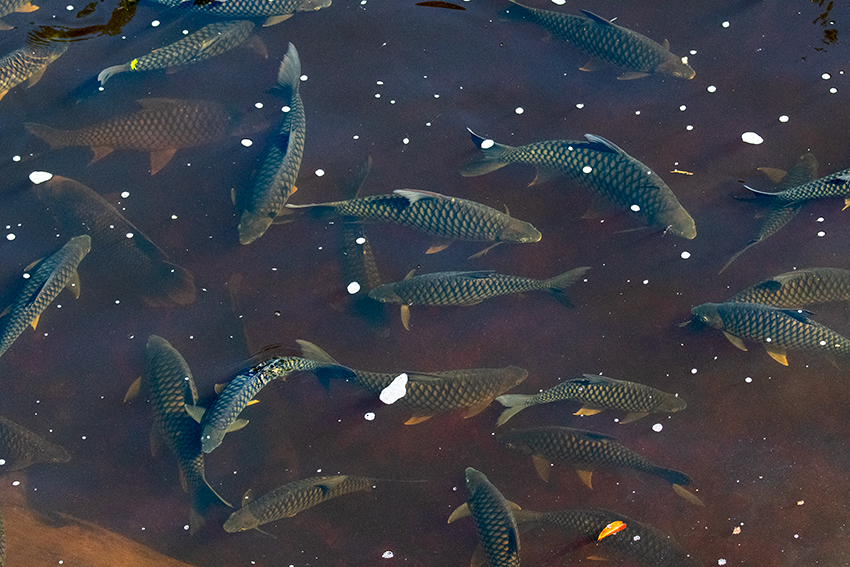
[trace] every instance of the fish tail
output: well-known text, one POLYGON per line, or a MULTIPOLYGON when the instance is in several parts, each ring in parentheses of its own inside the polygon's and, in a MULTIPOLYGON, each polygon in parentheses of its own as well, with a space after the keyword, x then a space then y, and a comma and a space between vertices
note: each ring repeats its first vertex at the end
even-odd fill
POLYGON ((104 86, 109 78, 116 74, 124 72, 131 70, 131 64, 127 63, 122 65, 112 66, 105 69, 100 72, 97 79, 104 86))
POLYGON ((541 517, 544 516, 544 513, 528 510, 512 510, 512 514, 518 526, 518 530, 522 533, 543 524, 541 517))
POLYGON ((307 213, 316 218, 324 218, 334 216, 338 214, 338 208, 336 204, 330 203, 326 203, 318 204, 314 203, 308 204, 293 204, 287 202, 285 206, 289 209, 307 209, 307 213))
POLYGON ((529 400, 533 397, 532 395, 518 394, 507 394, 496 397, 496 402, 497 401, 507 408, 502 413, 497 420, 497 426, 501 426, 517 413, 527 407, 529 400))
POLYGON ((287 100, 291 100, 294 95, 298 90, 300 82, 301 70, 301 65, 298 53, 294 45, 290 41, 288 50, 281 63, 277 79, 276 92, 282 96, 287 100))
POLYGON ((149 304, 155 306, 180 305, 190 305, 195 301, 197 293, 192 274, 184 268, 168 262, 162 262, 155 284, 152 289, 146 290, 145 301, 149 304))
POLYGON ((473 142, 484 155, 478 159, 462 167, 460 170, 461 175, 465 177, 470 177, 479 176, 496 170, 508 164, 500 159, 505 155, 515 149, 513 147, 496 143, 492 140, 481 137, 468 128, 473 142))
POLYGON ((745 252, 760 242, 759 238, 754 240, 750 241, 747 245, 732 256, 728 260, 718 273, 719 274, 723 273, 735 260, 745 252))
POLYGON ((190 534, 193 534, 202 528, 205 523, 204 517, 210 508, 218 505, 222 505, 233 508, 233 506, 219 495, 208 483, 204 477, 200 483, 195 487, 192 493, 192 499, 190 513, 190 534))
POLYGON ((25 128, 32 134, 49 144, 52 149, 62 148, 74 145, 74 141, 70 135, 69 131, 52 128, 45 125, 34 123, 24 123, 25 128))
POLYGON ((557 276, 543 281, 544 286, 559 302, 568 307, 573 306, 569 299, 564 292, 565 289, 571 286, 583 276, 591 267, 579 267, 557 276))
POLYGON ((693 483, 692 479, 686 474, 676 470, 659 467, 651 472, 653 474, 662 478, 671 484, 676 485, 687 486, 693 483))

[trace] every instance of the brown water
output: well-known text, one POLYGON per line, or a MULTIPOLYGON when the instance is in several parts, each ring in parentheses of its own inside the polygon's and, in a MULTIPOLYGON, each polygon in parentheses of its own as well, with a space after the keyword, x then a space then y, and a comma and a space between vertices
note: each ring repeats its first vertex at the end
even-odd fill
MULTIPOLYGON (((686 54, 697 75, 691 82, 659 77, 617 82, 614 69, 583 74, 584 54, 531 23, 499 20, 507 2, 462 1, 466 11, 425 8, 406 1, 336 1, 331 7, 256 32, 268 48, 268 60, 241 48, 175 73, 118 74, 98 93, 92 80, 102 68, 138 57, 210 21, 144 2, 121 34, 74 42, 34 88, 17 87, 0 102, 0 164, 0 298, 12 301, 24 267, 68 240, 30 191, 29 172, 43 170, 81 181, 109 199, 177 263, 194 273, 199 299, 188 308, 154 309, 85 273, 78 302, 62 294, 43 315, 37 332, 27 331, 0 360, 0 412, 68 448, 74 460, 3 477, 0 498, 25 474, 33 507, 70 513, 196 566, 466 565, 477 541, 471 521, 445 524, 451 511, 463 502, 463 471, 468 465, 483 471, 507 498, 532 511, 604 506, 670 532, 703 565, 848 565, 849 363, 791 352, 789 368, 777 364, 757 345, 740 352, 713 329, 679 328, 695 304, 722 300, 756 281, 799 267, 846 267, 850 226, 839 199, 809 203, 782 232, 746 253, 720 276, 718 270, 757 230, 756 207, 729 197, 744 192, 740 181, 769 190, 757 166, 788 168, 806 150, 817 155, 820 176, 846 168, 849 118, 845 5, 818 19, 827 8, 811 2, 658 2, 629 5, 609 0, 537 6, 573 12, 586 7, 686 54), (231 503, 251 487, 257 495, 295 478, 344 472, 390 479, 427 479, 421 484, 381 483, 374 492, 350 495, 265 527, 275 538, 255 532, 228 534, 218 528, 227 511, 208 517, 209 528, 192 538, 185 529, 189 509, 171 454, 151 457, 147 442, 152 413, 144 403, 122 404, 123 393, 143 369, 145 340, 152 333, 165 337, 185 357, 206 400, 262 346, 279 342, 293 355, 296 339, 309 339, 352 368, 386 371, 517 365, 529 369, 529 379, 513 391, 532 393, 583 373, 599 373, 677 393, 689 403, 685 411, 618 426, 615 411, 578 419, 574 403, 526 409, 511 426, 566 425, 608 433, 659 463, 691 474, 706 508, 693 508, 657 479, 600 470, 591 491, 564 465, 544 485, 529 460, 499 447, 492 437, 499 404, 467 421, 457 412, 405 427, 408 416, 369 399, 349 384, 333 384, 329 393, 310 377, 267 388, 245 413, 251 423, 206 457, 207 479, 231 503), (136 108, 132 101, 147 97, 203 98, 233 105, 258 122, 276 123, 280 102, 268 93, 288 41, 301 53, 308 138, 294 203, 337 199, 339 181, 371 154, 375 163, 365 189, 374 195, 409 186, 480 201, 533 223, 544 235, 536 245, 499 246, 480 260, 465 260, 482 246, 461 242, 436 255, 423 255, 431 239, 395 226, 368 227, 383 279, 394 282, 409 271, 486 269, 544 279, 581 265, 592 266, 586 281, 569 290, 576 309, 565 309, 544 294, 502 297, 466 308, 412 308, 411 331, 402 328, 395 305, 386 307, 388 329, 356 315, 339 275, 339 223, 309 220, 273 227, 251 246, 239 246, 230 190, 247 188, 264 152, 267 131, 208 147, 182 149, 162 171, 150 177, 146 153, 119 150, 91 167, 87 147, 51 151, 22 128, 23 121, 77 128, 136 108), (465 127, 506 144, 581 138, 586 131, 606 137, 661 174, 697 223, 694 241, 634 229, 638 221, 620 212, 582 220, 590 199, 576 184, 562 179, 528 189, 532 169, 515 165, 479 178, 463 179, 457 169, 476 155, 465 127), (755 131, 765 142, 751 146, 740 136, 755 131)), ((76 26, 105 23, 114 5, 100 4, 83 20, 61 3, 46 3, 36 12, 4 17, 18 29, 0 34, 0 53, 20 48, 28 32, 43 24, 76 26)), ((592 564, 586 553, 534 547, 531 539, 522 547, 526 565, 592 564)), ((818 307, 817 321, 850 334, 850 311, 843 303, 818 307)))

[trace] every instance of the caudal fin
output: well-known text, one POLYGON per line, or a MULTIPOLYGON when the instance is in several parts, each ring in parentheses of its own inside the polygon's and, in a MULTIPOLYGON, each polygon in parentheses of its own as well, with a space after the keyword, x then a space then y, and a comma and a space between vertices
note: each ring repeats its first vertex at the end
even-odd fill
POLYGON ((154 279, 144 289, 143 293, 145 302, 152 306, 190 305, 195 301, 197 293, 192 274, 184 268, 168 262, 163 262, 154 279))
POLYGON ((32 134, 49 144, 52 149, 62 148, 74 145, 74 141, 70 135, 70 131, 61 130, 49 127, 41 124, 33 123, 24 123, 25 128, 32 134))
POLYGON ((484 155, 478 159, 462 167, 460 170, 461 175, 465 177, 479 176, 496 170, 508 164, 500 159, 515 148, 497 143, 492 140, 481 137, 468 128, 472 140, 484 155))
POLYGON ((223 505, 229 507, 233 507, 230 503, 225 500, 209 485, 203 476, 197 486, 192 487, 189 527, 192 535, 202 528, 205 522, 204 517, 212 506, 223 505))
POLYGON ((549 291, 557 301, 568 307, 573 306, 569 299, 564 292, 565 289, 571 286, 584 276, 584 275, 591 267, 579 267, 562 274, 549 279, 544 282, 549 291))
POLYGON ((131 70, 131 64, 125 64, 121 65, 113 66, 109 67, 100 72, 97 79, 101 84, 101 86, 105 84, 109 78, 116 74, 124 72, 131 70))
POLYGON ((532 395, 518 394, 506 394, 496 398, 497 401, 507 408, 502 413, 497 420, 496 426, 501 426, 517 413, 527 407, 529 399, 533 397, 532 395))
POLYGON ((298 90, 300 82, 301 72, 301 65, 298 53, 294 45, 290 41, 288 49, 281 63, 277 79, 277 93, 287 100, 291 100, 294 95, 298 90))

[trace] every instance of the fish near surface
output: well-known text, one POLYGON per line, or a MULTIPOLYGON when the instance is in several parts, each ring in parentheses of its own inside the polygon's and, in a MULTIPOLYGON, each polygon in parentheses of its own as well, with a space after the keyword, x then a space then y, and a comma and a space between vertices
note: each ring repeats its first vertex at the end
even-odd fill
POLYGON ((91 239, 87 234, 72 238, 58 251, 36 264, 27 268, 30 275, 20 294, 0 319, 0 357, 7 350, 28 325, 32 325, 35 330, 40 315, 64 288, 68 287, 75 296, 79 297, 80 290, 77 266, 91 249, 91 239))
POLYGON ((294 44, 289 43, 289 48, 280 66, 277 81, 277 86, 283 99, 290 109, 281 121, 257 173, 252 188, 247 196, 238 227, 240 244, 249 244, 264 234, 276 217, 284 211, 284 206, 289 197, 295 190, 295 182, 299 171, 304 149, 306 126, 305 112, 300 93, 301 62, 294 44))
POLYGON ((826 267, 801 269, 784 273, 754 285, 730 297, 726 302, 756 303, 779 308, 800 308, 829 302, 850 300, 850 270, 826 267))
POLYGON ((28 81, 28 86, 32 86, 38 82, 49 64, 53 62, 67 50, 68 44, 59 42, 51 42, 44 44, 27 45, 0 58, 0 100, 4 97, 10 90, 24 81, 28 81))
POLYGON ((689 65, 686 57, 681 57, 671 54, 667 40, 660 44, 637 32, 617 25, 589 11, 582 10, 583 15, 569 14, 539 9, 523 5, 515 0, 509 1, 521 8, 537 23, 543 26, 553 34, 567 40, 592 58, 590 62, 580 70, 588 71, 593 70, 593 64, 596 60, 623 68, 627 71, 617 78, 624 80, 641 78, 651 74, 662 74, 684 79, 693 79, 696 73, 689 65))
POLYGON ((70 461, 70 456, 66 450, 24 427, 0 415, 0 463, 0 473, 17 471, 38 463, 64 463, 70 461))
POLYGON ((482 157, 461 168, 461 174, 466 177, 480 176, 514 163, 530 164, 536 166, 537 174, 531 186, 557 176, 565 176, 577 182, 595 195, 640 218, 648 225, 687 239, 693 239, 696 235, 695 223, 665 182, 648 167, 608 140, 592 134, 585 134, 585 141, 559 140, 543 141, 517 147, 500 144, 480 136, 469 130, 473 142, 483 153, 482 157))
POLYGON ((331 6, 332 0, 215 0, 208 2, 204 0, 200 2, 188 0, 155 0, 157 3, 172 7, 189 8, 193 12, 211 15, 224 18, 244 18, 267 17, 262 26, 272 26, 289 18, 297 12, 308 11, 314 11, 331 6))
POLYGON ((55 175, 49 181, 33 186, 36 194, 66 231, 86 230, 92 240, 92 253, 87 264, 98 271, 99 276, 112 282, 123 291, 130 290, 142 296, 150 306, 188 305, 194 302, 196 293, 193 276, 186 270, 168 261, 168 256, 106 200, 88 187, 74 180, 55 175))
MULTIPOLYGON (((0 18, 15 12, 26 13, 38 10, 39 7, 31 3, 30 0, 0 0, 0 18)), ((12 29, 14 27, 0 20, 0 30, 4 31, 12 29)))
POLYGON ((845 204, 850 203, 850 168, 777 192, 766 192, 747 187, 754 194, 778 203, 791 203, 840 196, 845 196, 845 204))
POLYGON ((615 409, 629 412, 626 418, 620 421, 621 424, 628 423, 655 412, 675 412, 686 408, 687 404, 675 395, 638 383, 613 379, 603 376, 586 374, 581 377, 565 381, 554 387, 534 395, 516 394, 502 395, 495 399, 507 408, 497 420, 497 425, 501 425, 521 410, 534 405, 567 400, 576 400, 582 402, 582 408, 574 415, 592 415, 606 409, 615 409))
POLYGON ((103 158, 116 149, 132 149, 150 152, 151 175, 155 174, 167 164, 178 150, 217 142, 226 138, 236 126, 238 116, 223 105, 212 101, 159 98, 149 98, 137 101, 143 109, 134 113, 121 115, 106 121, 76 130, 61 130, 34 123, 23 123, 28 131, 49 144, 52 149, 81 146, 89 146, 95 154, 90 164, 103 158))

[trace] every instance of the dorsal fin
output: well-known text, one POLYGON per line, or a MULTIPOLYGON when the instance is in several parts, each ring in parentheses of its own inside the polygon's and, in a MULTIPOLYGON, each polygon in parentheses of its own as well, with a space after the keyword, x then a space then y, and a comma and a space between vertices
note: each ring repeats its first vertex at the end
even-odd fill
POLYGON ((623 155, 627 155, 624 151, 612 142, 600 136, 595 135, 587 133, 585 135, 586 139, 593 144, 598 144, 602 146, 601 151, 612 151, 619 154, 623 155))
POLYGON ((393 194, 405 197, 410 203, 414 203, 419 200, 424 199, 447 199, 450 197, 437 193, 428 191, 409 189, 398 189, 393 191, 393 194))
POLYGON ((595 22, 602 25, 614 25, 612 22, 587 10, 580 10, 584 15, 595 22))

